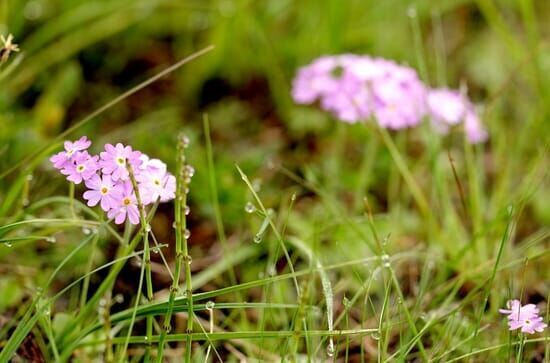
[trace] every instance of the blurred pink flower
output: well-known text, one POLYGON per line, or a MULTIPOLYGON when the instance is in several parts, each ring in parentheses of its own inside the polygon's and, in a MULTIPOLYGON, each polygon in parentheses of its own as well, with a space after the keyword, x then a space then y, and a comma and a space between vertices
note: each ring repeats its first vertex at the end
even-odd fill
POLYGON ((430 118, 436 131, 447 133, 451 127, 463 122, 466 138, 471 144, 485 141, 489 136, 483 127, 473 105, 466 96, 457 91, 444 88, 430 90, 420 79, 414 69, 383 58, 374 58, 350 54, 330 56, 322 56, 311 63, 299 69, 292 85, 292 97, 297 104, 310 104, 318 102, 321 108, 343 122, 352 123, 367 121, 373 117, 380 126, 389 129, 401 129, 419 125, 426 116, 430 118))
POLYGON ((507 302, 507 309, 499 309, 499 312, 508 316, 508 322, 509 330, 515 330, 521 328, 521 332, 532 334, 536 332, 541 332, 548 326, 543 322, 542 317, 538 317, 539 309, 533 304, 529 304, 522 306, 519 300, 511 300, 507 302))

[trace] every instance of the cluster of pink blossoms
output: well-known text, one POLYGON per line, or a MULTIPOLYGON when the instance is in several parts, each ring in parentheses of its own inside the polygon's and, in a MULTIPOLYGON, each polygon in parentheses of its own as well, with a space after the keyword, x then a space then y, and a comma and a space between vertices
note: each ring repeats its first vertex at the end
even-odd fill
POLYGON ((508 322, 509 330, 515 330, 520 328, 523 333, 535 334, 535 331, 541 332, 548 326, 543 321, 542 317, 538 317, 539 309, 533 304, 529 304, 522 306, 519 300, 510 300, 507 304, 507 309, 499 309, 500 313, 508 315, 508 322))
POLYGON ((138 224, 140 220, 137 197, 133 187, 128 169, 130 165, 134 174, 142 204, 147 205, 157 201, 164 202, 174 199, 175 195, 176 183, 175 177, 168 172, 166 164, 157 159, 151 159, 145 154, 119 143, 114 146, 110 144, 105 144, 105 150, 98 155, 91 155, 87 150, 92 143, 84 136, 73 142, 67 141, 63 144, 65 150, 54 155, 50 159, 54 167, 75 184, 79 184, 83 182, 88 190, 82 195, 90 207, 98 205, 107 213, 108 218, 113 218, 116 224, 121 224, 128 218, 131 224, 138 224))
POLYGON ((322 108, 344 122, 353 123, 374 117, 381 127, 392 129, 400 129, 418 125, 425 117, 429 118, 438 132, 447 133, 450 127, 462 122, 468 141, 472 143, 484 142, 488 136, 480 121, 473 104, 462 93, 445 88, 431 89, 420 80, 415 70, 386 59, 348 54, 336 56, 324 56, 299 69, 293 82, 292 95, 295 102, 301 104, 311 104, 318 101, 322 108))

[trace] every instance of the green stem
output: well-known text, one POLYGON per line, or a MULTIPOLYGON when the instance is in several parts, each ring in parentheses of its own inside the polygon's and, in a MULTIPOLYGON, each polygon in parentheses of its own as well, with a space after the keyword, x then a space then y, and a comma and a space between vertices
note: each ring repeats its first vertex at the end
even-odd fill
POLYGON ((386 129, 380 126, 378 129, 382 137, 383 141, 400 173, 411 191, 412 195, 422 214, 426 217, 430 217, 429 205, 426 199, 417 183, 398 150, 395 144, 386 129))
MULTIPOLYGON (((127 167, 134 192, 136 196, 140 218, 140 222, 142 227, 143 233, 144 257, 146 286, 147 298, 148 302, 153 301, 153 289, 151 268, 151 264, 149 240, 150 225, 147 221, 146 214, 142 201, 136 179, 131 165, 127 162, 127 167)), ((146 332, 148 340, 148 344, 146 346, 146 351, 145 356, 147 361, 150 356, 152 336, 153 316, 148 316, 146 320, 146 332)), ((141 291, 138 291, 138 302, 141 295, 141 291)))
POLYGON ((69 194, 70 206, 71 216, 75 219, 77 219, 75 210, 74 205, 75 186, 75 184, 71 182, 70 184, 69 182, 69 194))
POLYGON ((176 252, 175 271, 170 289, 170 293, 168 301, 168 307, 164 317, 163 329, 159 337, 157 360, 158 363, 163 362, 163 352, 167 336, 171 330, 171 320, 174 308, 174 304, 177 293, 179 289, 179 282, 183 263, 185 265, 186 291, 186 298, 188 302, 188 319, 186 339, 186 362, 190 362, 191 356, 191 335, 193 328, 193 302, 190 264, 191 260, 188 253, 186 227, 187 191, 190 179, 189 173, 186 173, 186 166, 185 149, 187 145, 187 141, 184 136, 180 136, 178 146, 176 180, 177 182, 175 204, 175 233, 176 239, 175 248, 176 252))
MULTIPOLYGON (((60 346, 68 346, 71 340, 70 339, 78 333, 77 325, 95 313, 96 305, 101 298, 113 285, 116 278, 126 263, 127 259, 121 258, 131 255, 141 240, 141 234, 144 228, 142 225, 140 231, 132 239, 128 244, 124 244, 117 254, 116 261, 109 273, 98 288, 93 296, 88 301, 86 305, 79 313, 66 327, 56 339, 61 342, 60 346)), ((151 212, 148 216, 148 222, 152 217, 156 209, 157 203, 151 208, 151 212)))

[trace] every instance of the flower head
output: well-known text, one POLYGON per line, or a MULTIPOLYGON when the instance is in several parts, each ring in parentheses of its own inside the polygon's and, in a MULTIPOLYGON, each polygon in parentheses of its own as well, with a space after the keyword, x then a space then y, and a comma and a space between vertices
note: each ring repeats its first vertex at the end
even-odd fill
POLYGON ((318 101, 320 107, 343 122, 352 123, 368 120, 373 117, 381 127, 392 129, 401 129, 419 125, 425 117, 429 116, 436 130, 446 134, 450 127, 463 122, 467 140, 471 143, 484 142, 488 136, 482 125, 471 102, 459 92, 445 88, 431 90, 422 82, 413 68, 382 58, 373 58, 363 55, 344 54, 333 56, 324 56, 299 69, 292 85, 292 97, 297 104, 311 104, 318 101))
POLYGON ((140 218, 137 201, 131 182, 127 181, 122 184, 122 188, 113 193, 114 200, 115 202, 113 207, 109 210, 107 214, 109 218, 114 218, 115 224, 121 224, 128 218, 131 224, 138 224, 140 218))
POLYGON ((108 144, 105 145, 105 151, 100 153, 101 159, 99 163, 103 173, 106 174, 110 174, 113 181, 122 180, 129 180, 129 173, 127 167, 127 163, 130 163, 135 172, 137 170, 141 162, 140 158, 141 154, 139 151, 133 151, 130 146, 125 146, 118 142, 115 146, 108 144))
POLYGON ((109 218, 113 218, 116 224, 122 224, 127 218, 131 224, 138 224, 140 219, 137 191, 144 206, 157 201, 166 202, 175 198, 176 181, 174 176, 167 172, 167 165, 159 159, 152 159, 139 151, 135 151, 129 146, 125 146, 119 143, 114 146, 110 144, 105 144, 105 151, 101 153, 101 158, 96 155, 90 155, 87 150, 92 143, 84 136, 78 140, 73 142, 68 141, 64 143, 65 150, 52 156, 50 160, 57 169, 71 181, 76 184, 80 184, 83 180, 87 190, 82 194, 88 205, 92 207, 99 204, 109 218), (133 184, 128 171, 131 165, 138 190, 134 190, 133 184))
POLYGON ((100 176, 96 174, 85 182, 86 187, 90 189, 83 193, 83 197, 88 201, 88 206, 94 206, 99 203, 102 209, 107 212, 109 210, 118 206, 118 202, 117 197, 122 191, 123 186, 121 184, 117 184, 112 181, 110 175, 106 175, 100 176))
POLYGON ((141 198, 144 204, 148 204, 156 202, 158 200, 165 202, 174 199, 175 195, 176 183, 175 177, 164 170, 158 170, 160 171, 143 173, 138 176, 140 193, 141 198))
POLYGON ((61 170, 67 165, 71 163, 74 159, 76 152, 81 151, 88 149, 92 142, 88 140, 86 136, 82 136, 80 139, 73 142, 69 141, 65 141, 64 144, 65 151, 60 152, 52 156, 50 160, 55 168, 61 170))
POLYGON ((90 155, 87 151, 78 151, 70 161, 60 170, 62 174, 66 175, 68 180, 76 184, 80 184, 83 180, 86 181, 93 177, 96 173, 99 168, 98 161, 98 157, 90 155))
POLYGON ((507 309, 499 309, 499 312, 508 316, 508 322, 509 330, 515 330, 521 328, 521 332, 532 334, 536 332, 541 332, 548 326, 543 322, 542 317, 538 317, 539 309, 533 304, 529 304, 522 306, 519 300, 511 300, 507 302, 507 309))

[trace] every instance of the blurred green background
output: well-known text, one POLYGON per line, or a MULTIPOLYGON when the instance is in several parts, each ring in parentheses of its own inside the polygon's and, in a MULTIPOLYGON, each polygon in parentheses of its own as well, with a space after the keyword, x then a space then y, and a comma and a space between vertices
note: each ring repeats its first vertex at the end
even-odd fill
MULTIPOLYGON (((402 1, 326 0, 204 1, 148 0, 144 1, 0 0, 0 34, 12 33, 21 50, 0 68, 0 174, 102 105, 184 57, 211 44, 215 49, 101 114, 69 137, 89 136, 97 153, 104 142, 123 142, 174 166, 175 135, 182 130, 192 138, 189 157, 197 172, 191 187, 190 217, 192 253, 198 259, 219 252, 212 199, 208 184, 202 117, 206 112, 210 119, 219 196, 224 225, 232 246, 250 246, 262 220, 244 212, 244 207, 252 198, 233 166, 238 163, 256 185, 267 206, 285 209, 293 193, 299 196, 288 229, 304 240, 330 229, 319 241, 334 241, 321 257, 327 263, 347 260, 371 254, 364 244, 353 242, 355 232, 338 225, 335 215, 344 219, 363 215, 363 196, 368 196, 382 234, 392 233, 395 242, 389 247, 394 253, 425 243, 449 259, 439 283, 456 272, 473 268, 490 256, 506 222, 506 208, 511 204, 520 205, 522 214, 517 226, 515 241, 547 236, 550 217, 547 160, 550 108, 550 1, 525 0, 478 0, 402 1), (469 161, 459 131, 442 138, 424 128, 392 134, 431 202, 438 221, 436 237, 422 221, 387 152, 367 127, 342 125, 314 108, 294 105, 290 97, 290 84, 297 68, 322 55, 348 52, 389 58, 414 66, 429 85, 456 88, 466 84, 471 99, 483 106, 482 117, 491 137, 487 144, 475 148, 475 161, 469 161), (460 218, 459 197, 448 160, 448 152, 455 158, 458 176, 470 187, 467 191, 476 212, 467 223, 460 218), (486 252, 463 260, 465 246, 481 234, 486 252), (320 185, 325 194, 312 192, 307 183, 320 185)), ((8 222, 21 215, 24 206, 50 196, 67 194, 67 182, 52 170, 45 158, 32 173, 32 178, 14 200, 7 197, 18 176, 26 174, 24 167, 0 179, 0 216, 8 222)), ((47 245, 13 256, 13 249, 0 249, 3 269, 10 271, 7 261, 22 268, 1 276, 2 291, 14 290, 11 301, 0 299, 0 311, 17 302, 24 293, 16 282, 40 279, 38 266, 51 269, 61 257, 47 245)), ((164 206, 153 222, 153 229, 161 242, 171 242, 171 206, 164 206)), ((524 276, 528 295, 543 300, 545 276, 533 270, 524 276)), ((253 252, 240 271, 239 280, 257 279, 264 251, 253 252)), ((61 210, 48 210, 51 215, 67 213, 61 210)), ((87 254, 74 264, 84 264, 87 254)), ((545 250, 543 242, 534 253, 545 250)))

